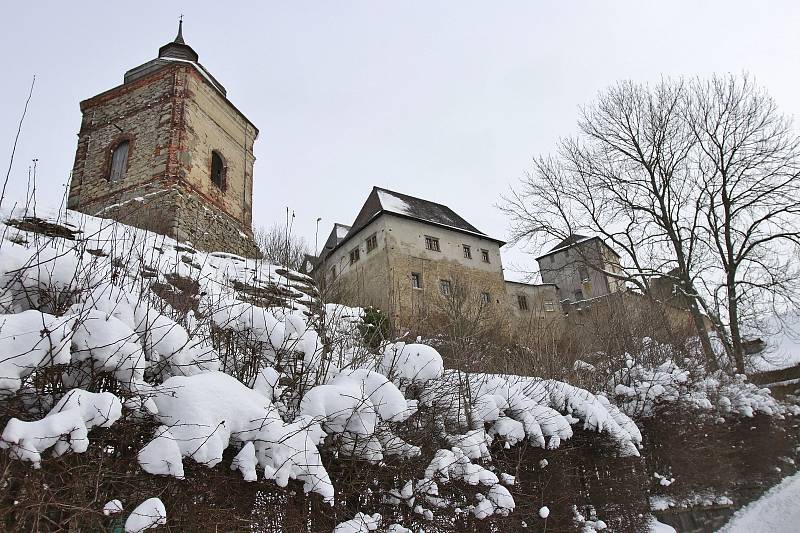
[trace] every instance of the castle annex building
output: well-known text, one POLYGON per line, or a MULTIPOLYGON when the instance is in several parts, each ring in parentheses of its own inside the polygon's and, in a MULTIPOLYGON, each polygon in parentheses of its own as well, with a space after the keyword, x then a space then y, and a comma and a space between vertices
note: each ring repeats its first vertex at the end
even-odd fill
POLYGON ((611 276, 607 273, 621 274, 620 255, 598 237, 589 237, 577 234, 572 234, 565 238, 549 251, 536 258, 542 281, 556 285, 558 289, 559 300, 575 302, 604 296, 626 290, 625 283, 620 279, 611 276))
POLYGON ((228 100, 226 90, 216 78, 200 64, 198 54, 183 39, 181 21, 176 39, 158 49, 158 57, 126 72, 122 84, 81 102, 82 121, 68 199, 68 208, 89 214, 113 219, 188 242, 201 249, 223 251, 249 256, 259 256, 252 234, 253 146, 259 130, 228 100))

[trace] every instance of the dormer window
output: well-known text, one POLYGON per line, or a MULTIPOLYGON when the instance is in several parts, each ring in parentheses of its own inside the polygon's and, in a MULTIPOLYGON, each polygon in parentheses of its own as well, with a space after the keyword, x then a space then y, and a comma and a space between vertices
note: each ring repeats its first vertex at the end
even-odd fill
POLYGON ((218 151, 212 151, 211 166, 211 179, 214 185, 221 190, 225 191, 225 180, 226 168, 222 157, 218 151))
POLYGON ((110 173, 109 174, 109 180, 111 183, 122 181, 126 174, 129 149, 129 141, 123 140, 116 145, 112 152, 110 173))

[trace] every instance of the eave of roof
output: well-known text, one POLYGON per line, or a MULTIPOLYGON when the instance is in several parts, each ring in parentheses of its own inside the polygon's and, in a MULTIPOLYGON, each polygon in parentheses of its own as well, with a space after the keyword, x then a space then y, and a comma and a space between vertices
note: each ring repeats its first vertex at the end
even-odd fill
POLYGON ((558 246, 543 254, 535 258, 537 261, 543 258, 550 256, 577 245, 580 244, 596 240, 602 244, 618 257, 621 257, 616 251, 607 244, 598 236, 593 236, 570 244, 565 246, 558 246))
POLYGON ((460 228, 444 224, 433 222, 409 215, 381 209, 369 219, 367 223, 363 225, 354 232, 352 231, 326 254, 325 260, 334 252, 343 246, 352 238, 359 234, 382 215, 388 215, 415 221, 421 223, 480 238, 497 243, 500 247, 504 246, 506 242, 489 236, 479 232, 473 232, 460 228))
POLYGON ((510 280, 504 280, 505 283, 510 283, 515 284, 535 287, 542 286, 550 286, 557 287, 557 284, 553 283, 529 283, 510 280))

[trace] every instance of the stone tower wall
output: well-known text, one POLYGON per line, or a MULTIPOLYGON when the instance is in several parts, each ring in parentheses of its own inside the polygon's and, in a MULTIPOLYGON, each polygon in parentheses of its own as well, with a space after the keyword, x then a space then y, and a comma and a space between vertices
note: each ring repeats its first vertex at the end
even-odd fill
POLYGON ((251 224, 252 198, 253 143, 257 134, 256 128, 204 79, 204 75, 190 63, 175 62, 148 75, 105 92, 81 103, 83 115, 67 208, 116 220, 167 235, 207 251, 224 251, 247 256, 260 255, 253 241, 251 224), (129 141, 129 152, 125 177, 114 184, 108 180, 112 151, 121 140, 129 141), (226 164, 226 183, 222 190, 211 182, 211 150, 218 150, 226 164))
POLYGON ((165 68, 150 76, 108 91, 81 103, 82 119, 68 200, 68 207, 93 215, 103 207, 124 201, 130 196, 129 192, 156 178, 168 177, 169 148, 171 143, 171 127, 176 109, 173 94, 175 79, 175 69, 165 68), (125 178, 114 184, 107 179, 110 171, 112 149, 122 140, 129 140, 129 151, 125 178))
POLYGON ((200 73, 193 69, 187 69, 185 116, 185 150, 181 150, 181 177, 185 179, 205 198, 247 227, 251 226, 253 167, 254 163, 253 146, 257 130, 212 87, 203 80, 200 73), (216 150, 222 156, 226 167, 224 192, 212 182, 210 173, 212 151, 216 150))

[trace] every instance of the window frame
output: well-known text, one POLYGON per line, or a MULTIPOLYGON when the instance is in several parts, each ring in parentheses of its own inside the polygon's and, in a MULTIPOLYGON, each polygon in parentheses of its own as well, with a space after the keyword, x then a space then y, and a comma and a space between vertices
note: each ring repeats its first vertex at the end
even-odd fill
POLYGON ((448 297, 452 295, 452 284, 450 280, 440 279, 439 287, 440 291, 443 296, 448 297))
POLYGON ((481 295, 481 303, 484 305, 490 305, 492 300, 491 293, 482 290, 481 295))
POLYGON ((350 265, 354 265, 356 263, 360 260, 360 248, 361 247, 357 246, 355 248, 351 249, 350 253, 349 253, 350 265))
POLYGON ((125 137, 116 141, 110 151, 110 155, 107 179, 108 183, 121 183, 126 178, 131 150, 131 142, 129 138, 125 137), (115 179, 115 157, 123 145, 125 148, 125 154, 124 158, 120 164, 119 173, 119 177, 115 179))
POLYGON ((517 302, 518 306, 521 311, 528 311, 529 309, 527 295, 523 294, 517 294, 517 302))
POLYGON ((472 259, 471 248, 471 246, 466 244, 462 244, 463 254, 464 258, 467 259, 472 259))
POLYGON ((552 300, 544 300, 543 303, 543 308, 545 312, 555 312, 555 302, 552 300))
POLYGON ((421 274, 416 272, 412 272, 410 276, 411 278, 411 283, 412 289, 422 290, 422 278, 421 274))
POLYGON ((490 264, 490 260, 489 251, 488 249, 481 249, 482 259, 484 263, 490 264))
POLYGON ((366 253, 369 253, 377 249, 377 232, 367 237, 367 238, 365 242, 366 244, 366 253))
POLYGON ((430 251, 441 252, 440 241, 438 237, 434 237, 429 235, 425 235, 425 245, 426 249, 430 251))

